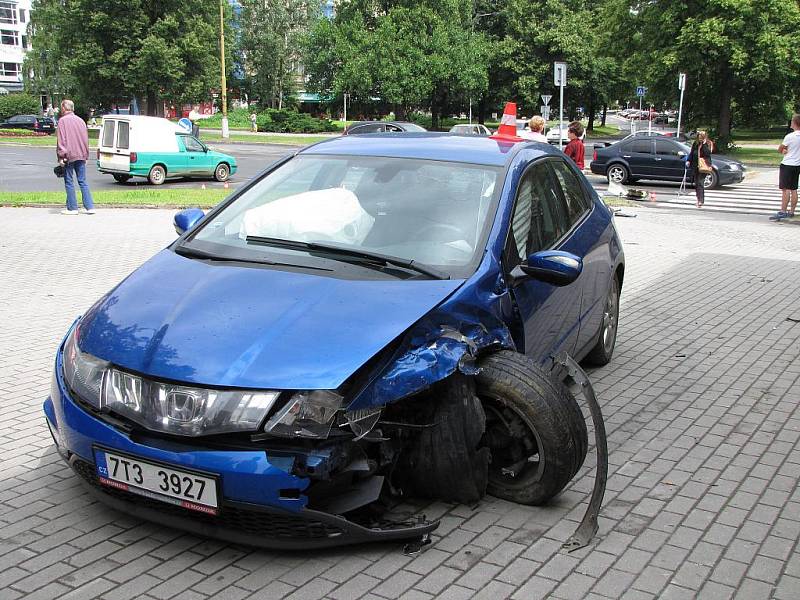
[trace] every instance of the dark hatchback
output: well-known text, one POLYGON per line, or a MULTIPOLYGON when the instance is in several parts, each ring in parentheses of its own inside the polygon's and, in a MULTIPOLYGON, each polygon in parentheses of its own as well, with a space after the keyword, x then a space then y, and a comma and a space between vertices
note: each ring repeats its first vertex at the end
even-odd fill
POLYGON ((391 133, 414 132, 419 133, 427 131, 422 127, 412 122, 392 121, 356 121, 347 126, 342 135, 349 135, 373 133, 391 133))
POLYGON ((47 117, 42 117, 34 115, 16 115, 8 119, 0 124, 0 129, 24 129, 44 133, 51 134, 55 132, 55 128, 54 119, 47 117))
MULTIPOLYGON (((642 179, 681 182, 684 176, 686 158, 690 151, 690 147, 683 143, 665 136, 630 136, 618 142, 605 147, 595 147, 593 159, 590 166, 592 173, 606 176, 609 182, 623 184, 642 179)), ((745 178, 745 168, 743 164, 733 159, 715 154, 712 158, 713 173, 706 174, 703 184, 707 190, 723 185, 740 183, 745 178)), ((694 184, 692 173, 688 172, 686 181, 694 184)))

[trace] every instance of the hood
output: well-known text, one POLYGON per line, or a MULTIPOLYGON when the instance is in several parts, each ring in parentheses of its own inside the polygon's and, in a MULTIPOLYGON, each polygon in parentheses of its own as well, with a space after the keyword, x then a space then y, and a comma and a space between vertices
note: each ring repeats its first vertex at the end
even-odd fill
POLYGON ((232 165, 236 165, 236 159, 231 155, 221 152, 214 150, 209 149, 207 155, 208 155, 216 159, 221 159, 227 162, 232 165))
POLYGON ((164 250, 138 269, 87 312, 80 324, 78 343, 82 350, 126 369, 161 378, 203 385, 272 389, 336 389, 363 364, 458 288, 463 280, 350 280, 270 269, 205 263, 164 250))

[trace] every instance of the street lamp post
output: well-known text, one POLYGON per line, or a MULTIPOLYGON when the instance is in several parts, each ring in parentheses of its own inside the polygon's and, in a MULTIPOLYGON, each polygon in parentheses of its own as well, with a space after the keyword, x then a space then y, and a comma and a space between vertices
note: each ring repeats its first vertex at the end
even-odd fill
POLYGON ((222 110, 222 138, 229 138, 229 131, 227 113, 227 90, 226 85, 225 50, 224 27, 224 0, 220 0, 220 49, 221 71, 221 88, 222 110))

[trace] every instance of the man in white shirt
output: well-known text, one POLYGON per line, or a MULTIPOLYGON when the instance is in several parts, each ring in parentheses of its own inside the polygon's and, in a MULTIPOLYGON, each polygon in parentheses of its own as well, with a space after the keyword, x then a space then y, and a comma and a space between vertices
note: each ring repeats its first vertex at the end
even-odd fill
POLYGON ((523 131, 519 132, 519 136, 525 139, 547 143, 547 140, 543 133, 545 122, 541 116, 535 116, 530 119, 528 124, 530 131, 523 131))
POLYGON ((800 114, 795 114, 792 118, 791 125, 792 131, 785 136, 778 149, 784 156, 779 167, 779 186, 782 192, 781 210, 774 216, 769 219, 778 220, 794 216, 798 200, 798 179, 800 179, 800 114))

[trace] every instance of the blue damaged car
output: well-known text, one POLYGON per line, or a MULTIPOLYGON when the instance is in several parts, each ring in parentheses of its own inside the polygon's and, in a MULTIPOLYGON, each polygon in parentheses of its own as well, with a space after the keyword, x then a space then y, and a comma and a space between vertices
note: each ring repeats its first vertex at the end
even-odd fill
POLYGON ((416 537, 434 530, 438 521, 395 516, 390 508, 404 499, 424 497, 469 504, 488 494, 522 504, 543 504, 558 494, 577 473, 587 455, 587 427, 576 399, 552 367, 562 353, 598 366, 610 362, 614 348, 624 270, 623 252, 610 212, 572 163, 546 144, 487 137, 412 133, 341 137, 306 148, 274 164, 207 214, 192 208, 175 216, 178 238, 105 294, 73 324, 58 350, 44 413, 58 451, 96 498, 128 514, 203 535, 255 546, 301 548, 416 537))

